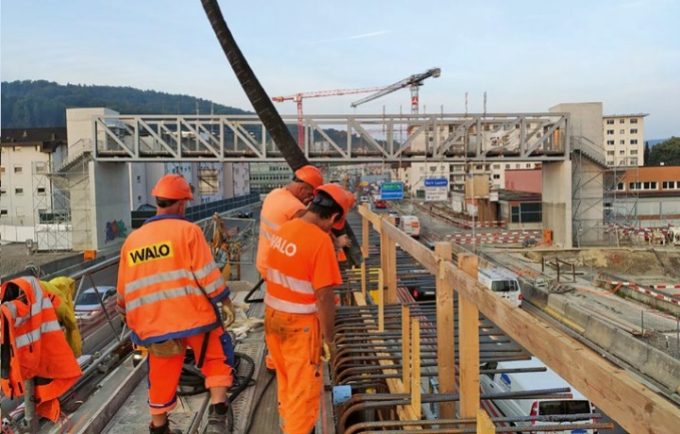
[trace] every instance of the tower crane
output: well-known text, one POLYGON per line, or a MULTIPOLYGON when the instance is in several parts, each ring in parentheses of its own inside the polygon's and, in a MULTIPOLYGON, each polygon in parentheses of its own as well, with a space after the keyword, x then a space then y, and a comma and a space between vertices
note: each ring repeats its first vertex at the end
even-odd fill
POLYGON ((382 88, 375 93, 357 101, 351 103, 351 107, 355 108, 359 105, 376 99, 406 87, 410 87, 411 93, 411 114, 418 114, 419 110, 419 87, 422 86, 424 80, 431 77, 438 78, 441 73, 441 68, 432 68, 422 73, 412 75, 404 79, 383 88, 382 88))
POLYGON ((300 92, 292 95, 284 96, 278 96, 272 97, 273 102, 293 101, 297 104, 298 128, 298 145, 302 148, 304 144, 303 106, 303 99, 308 98, 313 98, 363 93, 375 92, 382 89, 381 87, 375 87, 373 88, 339 89, 307 92, 300 92))

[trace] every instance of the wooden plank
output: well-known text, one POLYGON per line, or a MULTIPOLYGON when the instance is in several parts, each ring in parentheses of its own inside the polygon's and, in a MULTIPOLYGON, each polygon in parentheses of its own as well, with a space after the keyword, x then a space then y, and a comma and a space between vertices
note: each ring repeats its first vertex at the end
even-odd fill
MULTIPOLYGON (((460 355, 459 359, 460 393, 460 417, 465 418, 472 418, 476 417, 480 402, 479 367, 479 312, 476 305, 468 298, 459 292, 459 347, 460 355)), ((477 267, 477 257, 473 255, 461 255, 457 256, 459 268, 476 279, 477 267)))
POLYGON ((404 304, 402 306, 402 358, 403 362, 402 375, 402 381, 405 392, 410 392, 410 359, 408 356, 410 353, 410 332, 411 328, 410 319, 410 307, 404 304))
MULTIPOLYGON (((447 283, 443 266, 446 261, 450 261, 452 253, 452 245, 448 242, 440 242, 435 244, 435 254, 441 259, 436 276, 436 316, 437 338, 437 362, 440 393, 453 393, 457 391, 455 375, 455 353, 454 320, 455 316, 453 294, 453 287, 447 283)), ((440 403, 440 414, 442 419, 455 419, 455 402, 440 403)))
MULTIPOLYGON (((388 378, 385 381, 391 394, 405 393, 401 380, 397 378, 388 378)), ((397 406, 397 414, 401 420, 415 420, 416 418, 410 405, 405 406, 397 406)), ((383 374, 397 374, 397 370, 394 368, 389 368, 395 364, 390 360, 383 359, 378 362, 383 368, 383 374)), ((366 299, 359 293, 354 291, 353 295, 355 302, 358 306, 367 306, 366 299)), ((369 319, 365 320, 367 325, 374 325, 375 321, 369 319)), ((378 356, 385 357, 389 357, 389 353, 377 353, 378 356)), ((383 341, 374 341, 378 347, 383 341)))
POLYGON ((411 340, 411 385, 410 389, 411 399, 411 406, 416 419, 420 420, 422 416, 421 397, 421 387, 420 334, 420 321, 418 318, 414 318, 411 322, 412 333, 411 340))
POLYGON ((364 298, 366 297, 367 287, 367 279, 366 264, 365 260, 362 260, 360 271, 361 285, 361 291, 364 298))
POLYGON ((480 408, 477 412, 476 423, 476 430, 477 434, 496 434, 495 426, 491 420, 488 414, 484 410, 480 408))
MULTIPOLYGON (((369 221, 366 217, 362 216, 362 252, 363 258, 369 258, 369 236, 370 238, 369 229, 369 221)), ((367 208, 366 203, 360 206, 363 208, 367 208)))
POLYGON ((431 273, 436 274, 438 269, 438 261, 429 248, 405 233, 391 224, 385 223, 382 228, 392 240, 399 244, 400 248, 408 253, 420 263, 426 269, 431 273))
POLYGON ((380 269, 378 271, 378 307, 378 332, 380 333, 384 332, 384 316, 385 294, 383 271, 384 270, 380 269))
POLYGON ((369 210, 365 204, 360 206, 358 210, 360 215, 368 219, 373 226, 376 231, 380 233, 381 232, 380 225, 382 220, 380 215, 376 214, 369 210))
POLYGON ((539 359, 592 401, 594 405, 618 423, 628 432, 637 433, 659 434, 673 432, 680 426, 680 412, 677 407, 645 386, 626 371, 615 366, 579 342, 557 329, 508 302, 502 300, 452 264, 446 264, 445 269, 448 280, 461 295, 478 306, 480 312, 520 345, 539 359))
MULTIPOLYGON (((396 284, 397 279, 396 272, 396 245, 394 241, 390 239, 388 235, 383 231, 380 235, 381 243, 380 247, 381 253, 381 268, 383 272, 383 282, 386 287, 385 302, 389 304, 394 304, 398 303, 398 298, 396 284)), ((389 225, 389 222, 384 219, 380 223, 381 230, 383 226, 389 225)))

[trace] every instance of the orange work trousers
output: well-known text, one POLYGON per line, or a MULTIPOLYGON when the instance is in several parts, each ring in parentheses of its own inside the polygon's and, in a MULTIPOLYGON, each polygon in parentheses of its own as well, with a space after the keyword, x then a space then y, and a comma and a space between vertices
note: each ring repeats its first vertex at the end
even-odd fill
POLYGON ((323 382, 320 359, 322 346, 319 320, 316 314, 296 314, 281 312, 266 306, 265 315, 265 339, 276 369, 277 391, 281 429, 286 434, 310 434, 318 417, 323 382))
MULTIPOLYGON (((160 357, 149 354, 148 359, 149 406, 151 414, 162 414, 171 410, 176 406, 177 396, 177 389, 185 357, 184 353, 179 355, 167 357, 160 357)), ((208 341, 204 363, 201 370, 205 377, 205 388, 220 387, 229 387, 232 383, 232 369, 227 363, 220 339, 223 332, 222 328, 218 327, 209 332, 208 341)), ((199 360, 205 333, 180 338, 185 347, 191 347, 195 354, 195 360, 199 360)))

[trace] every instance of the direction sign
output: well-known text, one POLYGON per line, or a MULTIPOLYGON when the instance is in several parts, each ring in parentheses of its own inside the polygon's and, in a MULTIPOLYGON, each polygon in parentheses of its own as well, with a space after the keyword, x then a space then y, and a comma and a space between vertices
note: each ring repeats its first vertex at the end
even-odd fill
POLYGON ((448 201, 448 179, 443 177, 439 178, 427 178, 424 180, 425 192, 425 201, 448 201))
POLYGON ((384 182, 380 188, 380 198, 383 200, 402 200, 404 197, 404 186, 403 182, 384 182))

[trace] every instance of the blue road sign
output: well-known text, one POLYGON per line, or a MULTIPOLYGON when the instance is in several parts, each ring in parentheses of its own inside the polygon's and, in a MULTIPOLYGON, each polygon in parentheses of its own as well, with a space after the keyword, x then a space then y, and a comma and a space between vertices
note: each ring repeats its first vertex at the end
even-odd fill
POLYGON ((404 197, 404 187, 403 182, 384 182, 380 188, 380 198, 383 200, 402 200, 404 197))
POLYGON ((439 178, 426 178, 424 181, 424 186, 427 187, 448 187, 448 179, 443 177, 439 178))

